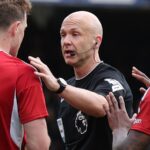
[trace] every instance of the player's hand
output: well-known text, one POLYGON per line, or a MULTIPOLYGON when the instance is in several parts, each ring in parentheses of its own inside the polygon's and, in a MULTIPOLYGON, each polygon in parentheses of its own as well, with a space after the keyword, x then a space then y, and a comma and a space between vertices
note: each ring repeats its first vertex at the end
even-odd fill
MULTIPOLYGON (((132 70, 132 76, 134 77, 145 85, 147 88, 150 87, 150 78, 145 74, 141 71, 135 67, 133 65, 132 70)), ((140 91, 143 93, 145 93, 146 89, 142 87, 141 86, 140 91)))
POLYGON ((30 64, 34 66, 34 67, 38 69, 38 72, 36 69, 35 73, 36 75, 42 78, 44 82, 48 89, 52 91, 56 91, 59 87, 59 83, 58 85, 57 80, 54 76, 50 70, 47 65, 42 62, 39 57, 35 58, 31 56, 28 57, 28 58, 30 62, 30 64))
POLYGON ((118 103, 115 97, 111 91, 107 96, 106 98, 109 104, 109 109, 106 109, 104 108, 106 112, 110 128, 113 130, 111 131, 118 130, 122 130, 122 129, 127 133, 131 126, 136 116, 136 114, 131 118, 129 118, 129 117, 126 110, 124 100, 122 96, 119 97, 119 105, 118 104, 118 103), (120 105, 120 108, 119 106, 120 105))

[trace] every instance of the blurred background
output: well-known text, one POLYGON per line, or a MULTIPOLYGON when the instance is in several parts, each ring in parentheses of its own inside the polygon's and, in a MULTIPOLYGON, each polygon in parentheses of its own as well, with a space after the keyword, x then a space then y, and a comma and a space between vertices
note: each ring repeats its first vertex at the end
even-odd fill
MULTIPOLYGON (((100 50, 100 56, 103 61, 112 65, 119 69, 125 76, 133 92, 134 98, 134 102, 133 106, 136 113, 138 104, 142 95, 139 91, 139 87, 144 86, 134 79, 131 75, 132 66, 136 66, 150 77, 149 69, 150 45, 150 0, 31 0, 33 5, 32 12, 28 19, 28 27, 26 31, 25 37, 19 53, 19 58, 23 59, 24 61, 28 62, 27 58, 29 55, 37 57, 38 56, 49 66, 56 77, 63 77, 65 80, 73 76, 73 69, 65 64, 61 54, 59 29, 64 18, 70 13, 74 11, 82 10, 86 10, 92 12, 99 18, 102 23, 104 31, 104 35, 102 44, 100 50)), ((56 121, 56 117, 58 109, 58 97, 55 95, 49 92, 43 84, 43 87, 49 113, 49 117, 47 119, 48 126, 48 130, 52 140, 52 145, 50 150, 63 150, 59 133, 57 128, 56 121)))

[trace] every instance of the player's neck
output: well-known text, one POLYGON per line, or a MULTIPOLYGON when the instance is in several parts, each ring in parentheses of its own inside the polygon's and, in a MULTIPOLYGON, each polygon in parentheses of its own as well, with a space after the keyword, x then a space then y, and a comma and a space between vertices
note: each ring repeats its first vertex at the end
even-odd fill
POLYGON ((9 54, 9 51, 2 48, 0 48, 0 51, 4 51, 2 52, 9 54))
POLYGON ((4 52, 5 53, 10 55, 9 50, 7 50, 7 49, 0 46, 0 51, 4 52))
POLYGON ((5 40, 0 40, 0 51, 2 51, 8 54, 10 53, 10 47, 9 42, 3 41, 5 40))
POLYGON ((5 34, 1 34, 3 35, 0 35, 0 51, 2 51, 8 54, 9 54, 10 50, 10 40, 5 34))

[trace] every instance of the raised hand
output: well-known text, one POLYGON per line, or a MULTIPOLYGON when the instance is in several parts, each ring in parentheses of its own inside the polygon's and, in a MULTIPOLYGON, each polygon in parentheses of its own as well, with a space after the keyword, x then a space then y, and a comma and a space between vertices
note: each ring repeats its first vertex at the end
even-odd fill
MULTIPOLYGON (((147 88, 150 87, 150 78, 145 74, 141 71, 135 67, 133 67, 132 70, 132 76, 134 77, 145 85, 147 88)), ((146 91, 146 89, 142 87, 141 86, 140 90, 142 93, 146 91)))
POLYGON ((135 113, 131 119, 130 119, 126 111, 124 100, 122 96, 119 97, 119 105, 115 97, 111 91, 107 96, 106 98, 109 104, 109 109, 108 109, 104 107, 104 108, 106 112, 110 128, 112 129, 113 139, 113 150, 118 150, 118 148, 117 148, 126 138, 129 130, 134 120, 135 120, 136 115, 135 113), (120 105, 120 107, 118 106, 120 105))
POLYGON ((42 62, 39 57, 35 58, 31 56, 28 57, 28 58, 30 62, 30 64, 34 66, 34 67, 38 69, 38 71, 35 71, 35 74, 43 79, 44 82, 48 89, 52 91, 56 91, 59 87, 58 82, 57 84, 57 80, 54 76, 50 70, 47 65, 42 62))
POLYGON ((129 117, 126 111, 124 100, 122 96, 119 97, 119 105, 118 104, 118 103, 115 97, 111 91, 107 96, 106 98, 109 104, 109 111, 108 109, 106 110, 105 108, 107 115, 108 121, 111 129, 113 130, 121 128, 124 128, 128 133, 128 131, 130 128, 131 124, 132 124, 135 117, 135 115, 131 120, 129 117), (120 108, 119 106, 120 105, 120 108))

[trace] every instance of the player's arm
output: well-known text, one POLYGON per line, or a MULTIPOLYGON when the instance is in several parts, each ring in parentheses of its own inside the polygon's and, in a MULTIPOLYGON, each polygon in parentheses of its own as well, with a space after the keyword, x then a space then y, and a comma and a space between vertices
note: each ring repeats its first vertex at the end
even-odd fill
POLYGON ((130 131, 126 139, 119 145, 112 150, 146 150, 150 143, 150 135, 148 135, 144 133, 134 130, 130 130, 130 131))
POLYGON ((26 150, 49 150, 50 145, 50 141, 51 142, 49 137, 48 134, 46 122, 44 118, 40 118, 42 119, 38 119, 24 124, 24 128, 26 135, 26 150))
POLYGON ((119 108, 118 103, 115 97, 111 91, 107 97, 106 97, 109 104, 109 108, 111 109, 107 109, 105 108, 107 115, 108 120, 110 128, 112 129, 113 137, 113 149, 115 150, 119 150, 121 144, 123 144, 127 137, 128 132, 136 116, 135 114, 131 120, 128 115, 126 110, 125 105, 123 98, 124 97, 119 97, 119 102, 120 106, 119 108))
MULTIPOLYGON (((106 114, 103 107, 104 105, 107 107, 108 107, 108 103, 105 97, 94 92, 92 92, 88 90, 83 89, 74 87, 75 86, 67 85, 65 89, 60 95, 62 97, 71 105, 75 108, 76 108, 89 115, 91 115, 97 117, 101 117, 106 115, 106 114)), ((37 58, 29 57, 30 63, 34 66, 39 70, 39 72, 35 72, 35 74, 42 78, 45 84, 50 91, 54 91, 53 92, 58 90, 60 86, 57 81, 57 80, 53 75, 49 68, 39 59, 37 58)))

